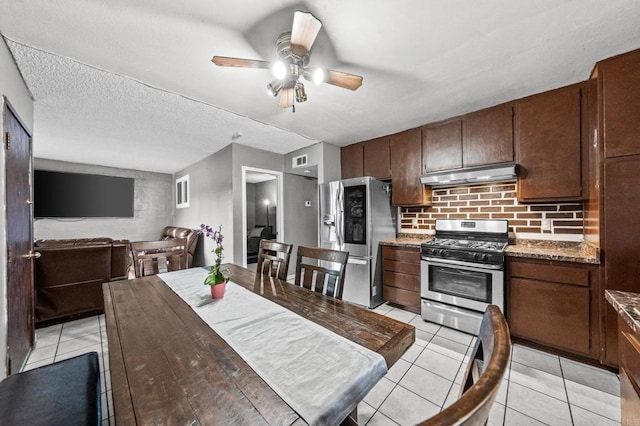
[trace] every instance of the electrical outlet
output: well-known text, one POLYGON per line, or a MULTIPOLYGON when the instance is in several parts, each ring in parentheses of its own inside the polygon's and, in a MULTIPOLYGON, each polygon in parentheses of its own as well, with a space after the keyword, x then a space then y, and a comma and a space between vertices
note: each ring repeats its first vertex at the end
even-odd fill
POLYGON ((311 207, 311 201, 305 201, 305 207, 311 207))
POLYGON ((550 231, 551 229, 551 220, 549 219, 542 219, 541 224, 541 230, 546 231, 550 231))
POLYGON ((418 220, 417 218, 413 218, 412 221, 412 228, 417 229, 418 227, 418 220))

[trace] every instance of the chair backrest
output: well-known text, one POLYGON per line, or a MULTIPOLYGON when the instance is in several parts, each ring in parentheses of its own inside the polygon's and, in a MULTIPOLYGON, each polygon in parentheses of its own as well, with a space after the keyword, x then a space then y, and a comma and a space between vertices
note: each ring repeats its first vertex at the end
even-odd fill
POLYGON ((184 238, 176 238, 163 241, 154 241, 132 242, 131 246, 134 262, 135 276, 139 277, 178 270, 187 268, 187 240, 184 238))
POLYGON ((498 307, 490 304, 484 313, 478 337, 463 380, 459 399, 443 411, 421 423, 420 426, 469 425, 485 425, 508 365, 511 351, 511 343, 508 326, 502 313, 498 307))
POLYGON ((341 299, 343 291, 346 266, 349 254, 348 252, 328 249, 299 246, 297 252, 297 257, 295 279, 295 284, 326 295, 341 299))
POLYGON ((292 248, 293 245, 264 239, 260 241, 257 263, 257 272, 263 274, 286 281, 292 248))

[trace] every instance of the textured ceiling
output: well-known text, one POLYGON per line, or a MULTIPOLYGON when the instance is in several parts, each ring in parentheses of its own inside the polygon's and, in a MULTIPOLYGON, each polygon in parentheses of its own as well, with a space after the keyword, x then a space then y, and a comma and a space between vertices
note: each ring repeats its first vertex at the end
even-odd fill
POLYGON ((173 173, 230 143, 233 132, 243 133, 235 142, 283 154, 323 140, 341 146, 423 124, 586 79, 595 61, 640 47, 640 2, 636 0, 538 0, 534 2, 439 0, 319 0, 300 2, 281 0, 191 1, 186 4, 167 0, 55 0, 0 0, 0 28, 35 99, 34 152, 36 157, 173 173), (294 10, 310 11, 324 23, 312 54, 311 64, 363 75, 363 86, 354 92, 327 85, 306 84, 309 100, 297 106, 295 113, 277 108, 277 100, 266 95, 265 85, 273 79, 268 70, 219 68, 209 61, 215 55, 274 60, 277 35, 290 29, 294 10))

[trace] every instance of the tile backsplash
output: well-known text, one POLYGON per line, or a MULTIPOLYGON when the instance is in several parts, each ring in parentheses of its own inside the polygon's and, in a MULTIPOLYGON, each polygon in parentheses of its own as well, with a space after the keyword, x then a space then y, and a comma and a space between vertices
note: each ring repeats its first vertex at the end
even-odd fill
POLYGON ((584 230, 583 219, 583 203, 571 203, 519 204, 516 198, 516 183, 497 183, 480 185, 460 186, 448 188, 433 188, 433 206, 415 207, 404 207, 400 209, 400 233, 430 233, 434 232, 435 219, 507 219, 509 223, 509 231, 517 234, 538 234, 542 236, 555 237, 570 236, 574 237, 581 236, 584 230), (542 220, 549 220, 550 230, 542 230, 542 220))

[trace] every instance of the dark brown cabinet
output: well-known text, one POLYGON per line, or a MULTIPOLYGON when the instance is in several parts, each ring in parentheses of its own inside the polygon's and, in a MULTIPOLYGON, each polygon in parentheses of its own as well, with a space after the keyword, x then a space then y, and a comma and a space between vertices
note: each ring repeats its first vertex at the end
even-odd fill
POLYGON ((524 202, 581 200, 582 195, 581 128, 581 85, 573 85, 525 98, 515 104, 515 136, 516 156, 519 169, 517 190, 518 200, 524 202))
POLYGON ((622 418, 622 425, 628 425, 635 424, 640 418, 640 340, 638 334, 630 328, 623 318, 618 318, 619 330, 620 373, 620 395, 622 418))
POLYGON ((509 279, 507 317, 512 335, 539 344, 599 360, 599 350, 598 285, 598 268, 591 265, 537 260, 509 259, 508 264, 509 279))
POLYGON ((415 312, 420 312, 420 249, 411 247, 382 246, 383 268, 383 296, 385 301, 401 305, 415 312))
POLYGON ((345 179, 364 176, 363 143, 358 143, 350 145, 341 148, 341 175, 342 179, 345 179))
POLYGON ((604 154, 605 158, 610 158, 628 155, 640 154, 640 51, 636 51, 609 59, 598 64, 598 79, 601 83, 601 89, 603 105, 603 124, 604 154))
POLYGON ((421 138, 421 133, 420 129, 412 129, 391 136, 390 143, 390 156, 392 184, 392 204, 398 206, 421 205, 428 205, 431 201, 431 190, 420 183, 422 151, 421 138))
POLYGON ((390 150, 389 137, 381 137, 383 138, 374 139, 363 143, 364 176, 371 176, 377 179, 388 179, 391 177, 390 160, 390 150))
MULTIPOLYGON (((640 156, 618 158, 614 160, 606 160, 604 166, 604 181, 603 242, 602 247, 605 255, 604 270, 604 288, 635 292, 640 292, 640 263, 637 258, 640 253, 640 226, 638 226, 638 212, 640 212, 640 156)), ((605 362, 614 365, 618 363, 617 322, 617 315, 614 309, 607 303, 602 302, 605 306, 605 362)))
POLYGON ((463 133, 462 151, 463 155, 462 163, 464 167, 472 167, 498 163, 510 162, 514 161, 513 128, 513 110, 510 104, 486 109, 465 116, 462 123, 463 133))
POLYGON ((459 118, 451 121, 423 127, 422 130, 422 161, 424 173, 443 170, 458 169, 462 167, 462 122, 459 118))

